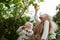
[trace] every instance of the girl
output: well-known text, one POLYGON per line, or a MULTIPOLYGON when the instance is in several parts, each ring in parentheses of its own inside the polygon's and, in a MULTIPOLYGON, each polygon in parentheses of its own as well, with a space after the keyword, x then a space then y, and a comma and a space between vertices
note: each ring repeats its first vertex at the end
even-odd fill
POLYGON ((29 22, 25 23, 25 25, 20 27, 17 31, 17 32, 19 36, 20 37, 16 40, 28 40, 28 39, 33 33, 32 28, 33 30, 33 24, 29 22))
POLYGON ((55 38, 56 34, 55 33, 57 26, 52 20, 50 16, 46 14, 44 14, 39 17, 37 15, 37 10, 39 9, 35 9, 35 19, 37 23, 35 27, 33 28, 34 32, 34 34, 28 39, 31 40, 48 40, 47 37, 48 39, 48 35, 49 33, 53 35, 53 38, 55 38), (40 20, 41 18, 41 22, 40 20))

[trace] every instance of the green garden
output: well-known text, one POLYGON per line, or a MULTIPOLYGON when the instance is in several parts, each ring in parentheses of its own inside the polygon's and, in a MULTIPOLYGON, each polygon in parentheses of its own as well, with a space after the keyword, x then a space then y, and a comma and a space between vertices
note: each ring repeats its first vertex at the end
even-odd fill
MULTIPOLYGON (((26 15, 25 16, 25 12, 27 15, 28 11, 27 8, 30 7, 28 6, 32 4, 36 9, 37 5, 38 4, 34 4, 34 1, 36 0, 0 0, 0 40, 17 40, 18 36, 16 32, 16 31, 19 27, 20 26, 24 25, 28 20, 29 22, 30 17, 26 15), (24 15, 24 16, 23 17, 23 15, 24 15)), ((54 21, 57 23, 59 28, 58 29, 56 32, 57 34, 56 38, 58 39, 56 40, 60 40, 60 6, 59 4, 56 8, 56 12, 58 10, 57 14, 53 17, 54 21)), ((38 0, 39 2, 43 2, 43 0, 38 0)), ((32 22, 33 24, 33 21, 32 22)))

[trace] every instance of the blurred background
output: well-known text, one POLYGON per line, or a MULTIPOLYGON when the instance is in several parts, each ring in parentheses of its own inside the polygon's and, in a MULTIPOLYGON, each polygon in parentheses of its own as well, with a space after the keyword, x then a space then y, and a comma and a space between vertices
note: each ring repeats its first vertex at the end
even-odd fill
MULTIPOLYGON (((33 9, 38 7, 39 4, 39 6, 38 16, 40 16, 42 14, 46 13, 52 17, 53 18, 53 22, 54 20, 58 25, 59 28, 58 29, 56 32, 57 33, 56 40, 60 40, 60 0, 0 0, 0 40, 17 40, 18 36, 16 32, 16 31, 19 27, 20 26, 24 25, 27 21, 29 21, 33 23, 34 24, 35 24, 34 17, 34 12, 36 11, 33 9)), ((53 40, 51 38, 48 40, 53 40)))

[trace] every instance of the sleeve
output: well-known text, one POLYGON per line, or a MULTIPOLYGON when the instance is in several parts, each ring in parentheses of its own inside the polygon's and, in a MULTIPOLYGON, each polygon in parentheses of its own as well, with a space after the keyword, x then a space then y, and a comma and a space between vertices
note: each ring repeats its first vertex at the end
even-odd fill
POLYGON ((37 22, 41 22, 40 18, 39 18, 37 14, 36 16, 34 16, 35 21, 37 22))
POLYGON ((49 29, 49 22, 46 20, 44 23, 44 28, 42 36, 43 37, 41 38, 46 40, 48 35, 49 29))
POLYGON ((16 33, 22 32, 21 31, 23 26, 21 26, 17 29, 16 33))

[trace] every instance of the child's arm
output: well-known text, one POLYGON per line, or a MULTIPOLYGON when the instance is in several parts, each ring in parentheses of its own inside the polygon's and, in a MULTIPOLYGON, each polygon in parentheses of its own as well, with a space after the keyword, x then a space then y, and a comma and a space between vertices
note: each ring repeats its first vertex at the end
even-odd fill
POLYGON ((22 30, 22 26, 20 26, 17 30, 16 32, 18 33, 22 30))
POLYGON ((39 9, 35 9, 35 16, 34 17, 36 22, 40 22, 40 19, 37 14, 38 10, 39 9))
POLYGON ((23 33, 22 30, 23 26, 21 26, 17 29, 16 33, 19 35, 23 33))

